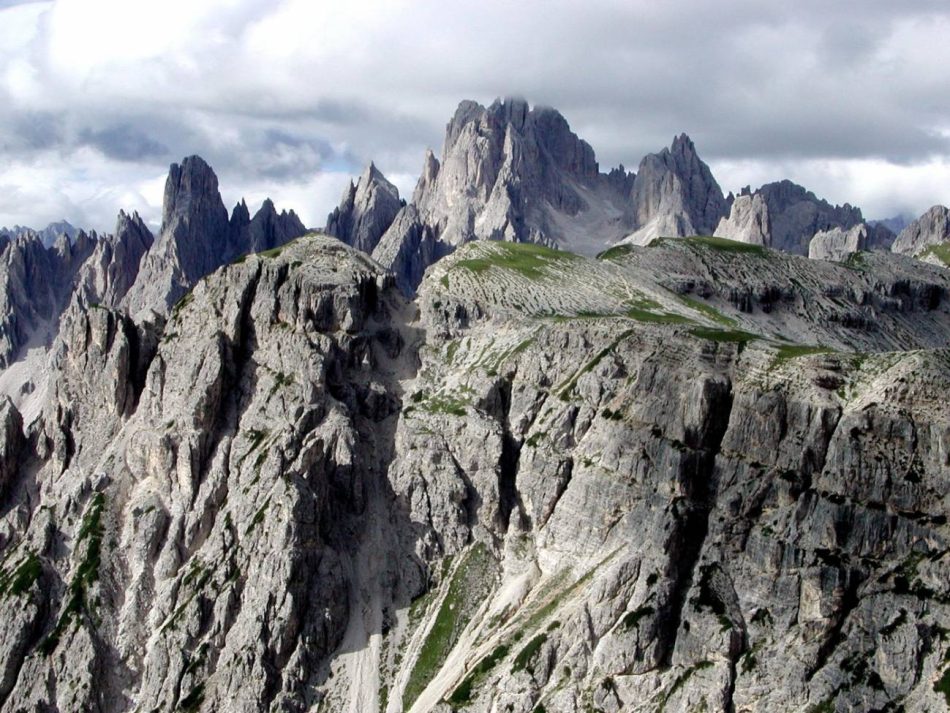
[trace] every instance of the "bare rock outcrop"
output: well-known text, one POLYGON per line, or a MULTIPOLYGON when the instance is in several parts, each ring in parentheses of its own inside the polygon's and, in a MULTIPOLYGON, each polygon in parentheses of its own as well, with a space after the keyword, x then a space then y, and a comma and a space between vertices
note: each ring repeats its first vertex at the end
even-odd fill
POLYGON ((699 157, 693 143, 685 133, 674 139, 671 147, 645 157, 641 162, 632 191, 633 208, 638 229, 623 242, 643 245, 658 237, 681 237, 691 235, 710 235, 729 210, 725 199, 709 168, 699 157))
POLYGON ((931 208, 919 218, 913 221, 901 231, 893 245, 892 251, 903 254, 920 255, 935 246, 950 242, 950 209, 943 206, 938 205, 931 208))
POLYGON ((847 230, 836 228, 816 233, 809 244, 808 258, 841 261, 858 252, 872 250, 890 250, 895 238, 894 234, 885 225, 861 223, 847 230))
POLYGON ((758 193, 753 194, 744 193, 734 198, 729 215, 722 218, 714 232, 714 236, 740 241, 748 244, 765 246, 771 244, 771 225, 768 207, 764 196, 758 193))
POLYGON ((575 135, 562 115, 547 107, 531 107, 522 99, 505 99, 486 107, 471 101, 462 102, 447 126, 441 160, 429 151, 410 204, 398 215, 373 251, 373 255, 393 271, 406 290, 414 290, 432 255, 443 255, 472 240, 500 240, 551 245, 591 255, 628 233, 633 223, 628 207, 627 176, 601 174, 590 146, 575 135))
POLYGON ((31 234, 16 238, 7 244, 0 253, 0 366, 6 367, 19 356, 22 349, 29 343, 45 344, 55 335, 57 318, 69 299, 82 266, 95 251, 100 241, 97 235, 80 232, 74 242, 63 236, 52 247, 46 248, 38 235, 31 234))
POLYGON ((150 312, 164 313, 181 298, 203 277, 223 265, 247 253, 274 248, 304 233, 305 228, 293 212, 278 214, 271 200, 266 200, 258 213, 251 220, 245 202, 237 205, 230 219, 220 196, 217 177, 209 165, 197 155, 184 158, 181 164, 172 164, 165 186, 162 226, 158 237, 142 261, 142 279, 138 280, 122 304, 134 315, 150 312))
POLYGON ((937 387, 949 378, 950 273, 904 256, 869 251, 860 269, 716 238, 659 239, 650 247, 620 246, 593 260, 536 244, 474 241, 440 260, 425 274, 415 302, 408 302, 383 266, 333 238, 313 235, 224 266, 196 285, 162 321, 139 326, 121 311, 71 302, 52 352, 50 400, 26 433, 12 403, 0 403, 6 438, 0 523, 0 710, 311 710, 410 711, 575 710, 740 709, 753 711, 941 706, 948 643, 934 633, 950 627, 946 507, 950 413, 937 387))
POLYGON ((351 181, 345 192, 340 204, 327 218, 326 234, 334 236, 351 246, 368 253, 372 253, 382 236, 392 224, 397 214, 405 204, 400 198, 396 187, 386 179, 372 162, 354 185, 351 181))
POLYGON ((723 218, 714 232, 717 236, 748 243, 764 245, 797 255, 808 255, 810 242, 816 233, 838 228, 846 231, 863 222, 863 218, 859 209, 846 204, 842 206, 832 205, 804 188, 787 180, 766 184, 753 192, 746 186, 735 199, 729 218, 723 218), (766 214, 768 232, 763 234, 766 214), (750 215, 761 216, 750 222, 750 215))
POLYGON ((154 242, 154 236, 136 212, 130 215, 120 210, 114 234, 101 236, 91 256, 83 264, 79 271, 76 288, 87 302, 112 307, 119 305, 136 280, 142 259, 154 242))

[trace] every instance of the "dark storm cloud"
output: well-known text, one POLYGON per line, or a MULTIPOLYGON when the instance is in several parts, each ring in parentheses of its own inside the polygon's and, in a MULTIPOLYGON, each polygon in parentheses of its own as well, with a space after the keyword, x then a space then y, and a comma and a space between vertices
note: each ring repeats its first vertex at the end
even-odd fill
POLYGON ((64 143, 64 130, 62 117, 50 113, 28 111, 20 113, 14 112, 0 116, 0 129, 2 133, 0 140, 0 150, 10 153, 16 153, 29 152, 59 147, 64 143))
POLYGON ((84 128, 78 136, 79 143, 96 147, 106 156, 112 158, 123 161, 140 161, 144 159, 169 158, 172 154, 166 145, 156 140, 137 127, 129 124, 123 124, 100 129, 84 128))

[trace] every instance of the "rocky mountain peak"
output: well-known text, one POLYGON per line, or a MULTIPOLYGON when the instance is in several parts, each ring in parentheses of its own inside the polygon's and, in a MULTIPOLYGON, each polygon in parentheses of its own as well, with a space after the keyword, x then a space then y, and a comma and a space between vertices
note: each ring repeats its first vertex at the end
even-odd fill
POLYGON ((233 208, 229 222, 232 229, 250 222, 251 216, 246 201, 242 198, 233 208))
MULTIPOLYGON (((410 206, 382 237, 373 255, 395 271, 404 287, 411 290, 433 256, 446 254, 465 242, 484 239, 548 244, 587 254, 599 252, 607 242, 624 237, 630 226, 624 205, 632 176, 601 174, 592 148, 572 131, 566 119, 555 109, 543 106, 531 107, 525 99, 508 97, 486 107, 474 101, 462 101, 448 123, 440 162, 428 151, 410 206)), ((342 215, 351 199, 349 192, 339 207, 342 215)))
POLYGON ((714 233, 715 237, 723 237, 735 240, 741 235, 741 242, 759 245, 769 245, 771 240, 771 225, 768 206, 763 196, 743 191, 731 201, 731 207, 729 215, 721 219, 714 233))
POLYGON ((234 256, 270 250, 304 234, 306 229, 302 222, 293 210, 278 212, 272 199, 266 198, 258 211, 245 227, 232 228, 232 232, 229 238, 231 243, 231 251, 234 256))
POLYGON ((39 236, 42 242, 45 247, 51 247, 56 241, 60 237, 64 235, 70 240, 74 239, 77 235, 80 229, 72 225, 64 219, 47 224, 46 228, 36 229, 24 226, 15 225, 11 228, 0 228, 0 238, 11 239, 29 234, 35 234, 39 236))
POLYGON ((217 176, 209 165, 199 156, 194 155, 185 158, 181 164, 171 164, 166 181, 164 195, 162 233, 166 233, 177 228, 180 222, 190 223, 196 220, 207 220, 209 224, 220 223, 224 207, 220 196, 217 176))
POLYGON ((697 155, 695 144, 687 134, 684 132, 675 136, 669 149, 669 151, 674 157, 678 157, 686 161, 692 161, 697 155))
POLYGON ((838 249, 827 250, 826 245, 837 244, 850 246, 867 245, 881 246, 889 243, 885 233, 877 229, 867 231, 867 241, 857 238, 860 231, 853 233, 850 238, 843 237, 852 229, 864 222, 861 211, 846 203, 840 206, 830 204, 802 186, 786 179, 777 182, 766 184, 754 192, 748 187, 743 188, 731 207, 729 216, 722 219, 714 232, 717 236, 771 247, 798 255, 809 255, 811 240, 816 234, 840 229, 840 233, 824 236, 816 245, 813 255, 839 254, 838 249), (767 215, 767 226, 760 218, 767 215), (749 220, 754 213, 758 218, 749 220))
POLYGON ((919 218, 911 222, 900 233, 894 243, 893 250, 899 253, 915 255, 919 255, 936 245, 950 241, 950 208, 940 205, 934 205, 919 218))
POLYGON ((165 187, 162 228, 159 235, 143 260, 141 277, 129 292, 124 303, 133 315, 145 310, 163 312, 176 302, 201 278, 240 255, 256 250, 272 248, 304 233, 305 229, 295 214, 282 213, 278 216, 272 202, 266 201, 254 219, 250 219, 246 203, 242 200, 233 211, 230 220, 219 191, 217 175, 200 156, 189 156, 180 163, 171 165, 165 187))
POLYGON ((325 232, 358 249, 371 253, 403 205, 396 187, 386 179, 382 172, 371 161, 355 184, 351 181, 342 198, 339 206, 328 216, 325 232))
POLYGON ((637 230, 626 241, 644 245, 659 236, 676 237, 699 234, 711 234, 720 220, 727 212, 726 200, 709 167, 699 158, 692 140, 684 133, 674 138, 670 147, 643 157, 632 188, 633 211, 636 219, 637 230))
POLYGON ((510 125, 518 131, 523 131, 527 122, 531 110, 528 103, 524 98, 518 97, 507 97, 503 100, 498 98, 489 106, 488 111, 502 126, 510 125))

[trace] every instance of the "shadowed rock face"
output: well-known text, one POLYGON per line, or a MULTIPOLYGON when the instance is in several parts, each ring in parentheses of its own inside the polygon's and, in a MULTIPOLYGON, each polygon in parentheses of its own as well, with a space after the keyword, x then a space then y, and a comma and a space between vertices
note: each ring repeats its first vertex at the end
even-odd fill
MULTIPOLYGON (((723 218, 714 232, 716 236, 753 244, 764 245, 793 254, 808 255, 810 242, 817 233, 837 228, 846 231, 863 222, 860 209, 848 205, 834 206, 791 181, 783 181, 767 184, 752 193, 747 187, 734 201, 728 218, 723 218)), ((875 239, 875 244, 887 242, 886 227, 876 227, 873 234, 881 236, 875 239)))
POLYGON ((809 244, 808 258, 841 261, 859 252, 871 250, 890 250, 895 238, 894 234, 886 227, 880 224, 870 225, 862 222, 847 230, 836 228, 816 233, 809 244))
POLYGON ((381 237, 392 224, 397 214, 404 204, 400 199, 396 187, 388 181, 372 163, 360 177, 355 185, 351 182, 344 194, 340 205, 328 216, 326 234, 336 237, 347 244, 369 254, 373 252, 381 237))
POLYGON ((710 235, 729 210, 719 186, 708 167, 697 155, 694 144, 687 135, 683 134, 675 138, 670 148, 643 158, 633 185, 632 198, 639 230, 625 241, 644 245, 654 238, 664 236, 710 235))
POLYGON ((215 270, 160 321, 139 325, 121 311, 70 304, 52 349, 50 389, 38 419, 25 428, 13 403, 0 403, 0 710, 409 710, 413 711, 580 710, 800 710, 812 707, 939 710, 948 644, 938 633, 950 628, 947 506, 950 412, 938 386, 950 380, 950 272, 902 256, 868 252, 859 269, 719 239, 662 239, 649 248, 622 246, 595 260, 529 244, 474 241, 435 263, 409 303, 380 264, 333 238, 310 235, 215 270))
MULTIPOLYGON (((505 99, 486 107, 471 101, 462 102, 447 127, 440 161, 429 151, 410 205, 394 220, 373 251, 374 258, 393 270, 403 287, 412 292, 429 263, 429 255, 444 255, 464 243, 474 240, 499 240, 545 244, 592 255, 629 232, 633 224, 629 209, 627 174, 600 174, 592 148, 573 133, 564 117, 550 107, 531 107, 522 99, 505 99)), ((388 213, 382 210, 379 218, 361 217, 362 222, 380 226, 388 220, 388 213)), ((345 223, 347 195, 335 221, 345 223)), ((343 232, 331 216, 331 233, 343 232)))
POLYGON ((121 301, 136 279, 140 261, 152 242, 152 235, 136 213, 131 217, 120 211, 115 234, 101 236, 80 231, 72 241, 64 235, 51 247, 44 247, 41 236, 30 234, 12 240, 0 250, 0 364, 5 368, 18 358, 26 345, 45 346, 55 335, 60 315, 71 299, 79 295, 88 303, 115 306, 121 301))
POLYGON ((12 228, 0 228, 0 238, 14 239, 18 237, 26 237, 33 234, 38 235, 45 247, 50 247, 54 245, 60 237, 65 235, 68 240, 72 241, 78 236, 80 229, 73 226, 68 222, 64 220, 51 223, 44 228, 39 230, 35 230, 24 226, 15 226, 12 228))
POLYGON ((219 267, 244 254, 273 248, 304 233, 305 228, 293 212, 277 214, 272 202, 267 199, 254 219, 250 219, 246 204, 242 203, 236 207, 230 221, 220 195, 217 178, 210 166, 197 156, 191 156, 171 166, 165 187, 162 225, 158 238, 143 260, 142 269, 143 276, 129 293, 124 304, 133 315, 151 310, 162 314, 180 299, 200 279, 219 267))
POLYGON ((144 259, 142 269, 143 278, 128 295, 127 304, 133 314, 146 309, 164 310, 176 302, 200 278, 233 257, 228 241, 229 231, 228 215, 220 196, 217 178, 211 168, 198 156, 191 156, 171 166, 164 190, 162 226, 158 238, 144 259))
POLYGON ((657 237, 711 233, 729 210, 720 188, 687 135, 677 136, 670 147, 643 159, 638 175, 620 168, 601 174, 592 147, 573 133, 561 113, 546 107, 530 107, 523 99, 505 99, 486 107, 471 101, 462 102, 447 126, 441 160, 429 151, 410 204, 393 219, 394 198, 375 199, 380 181, 368 174, 346 192, 340 206, 328 219, 328 232, 358 247, 374 243, 373 257, 394 272, 406 292, 413 292, 433 255, 442 256, 471 240, 490 240, 540 244, 593 256, 616 242, 644 244, 657 237), (376 243, 379 227, 389 226, 376 243))

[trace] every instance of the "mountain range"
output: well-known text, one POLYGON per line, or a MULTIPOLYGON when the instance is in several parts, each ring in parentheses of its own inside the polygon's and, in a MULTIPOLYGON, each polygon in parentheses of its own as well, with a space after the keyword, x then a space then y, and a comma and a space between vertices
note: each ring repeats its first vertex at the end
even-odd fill
POLYGON ((413 196, 404 199, 373 163, 351 184, 319 233, 267 200, 253 217, 243 200, 227 213, 213 169, 195 155, 169 168, 160 230, 154 236, 137 214, 120 212, 112 235, 81 231, 48 244, 33 231, 0 239, 0 711, 501 712, 944 710, 950 703, 950 407, 941 396, 950 379, 950 218, 939 205, 895 233, 850 205, 834 206, 787 180, 725 196, 686 134, 638 166, 602 172, 591 149, 557 111, 506 98, 487 107, 464 101, 448 124, 441 156, 427 151, 413 196))
MULTIPOLYGON (((369 254, 395 274, 400 285, 410 293, 419 284, 427 267, 467 241, 485 239, 538 244, 591 256, 618 243, 644 245, 659 237, 711 235, 822 259, 841 260, 860 250, 889 250, 897 238, 887 221, 866 222, 858 207, 833 205, 786 179, 725 197, 708 166, 701 160, 692 141, 685 134, 675 137, 670 147, 644 157, 635 174, 621 167, 601 173, 592 148, 572 132, 565 119, 554 109, 530 106, 522 99, 505 99, 487 107, 463 101, 447 126, 441 160, 429 151, 410 201, 401 200, 395 187, 373 164, 346 190, 339 206, 328 216, 326 232, 369 254)), ((950 238, 942 225, 913 221, 901 229, 917 230, 919 253, 950 238)))

